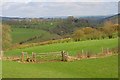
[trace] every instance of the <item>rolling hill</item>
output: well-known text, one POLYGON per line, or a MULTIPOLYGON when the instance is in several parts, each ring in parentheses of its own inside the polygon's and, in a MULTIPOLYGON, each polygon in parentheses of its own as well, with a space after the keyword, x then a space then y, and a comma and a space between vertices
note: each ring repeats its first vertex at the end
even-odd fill
POLYGON ((118 21, 118 15, 114 15, 112 16, 95 16, 79 17, 72 17, 56 18, 21 18, 15 17, 17 18, 7 17, 2 17, 3 23, 3 24, 7 24, 11 26, 12 28, 12 33, 11 31, 13 42, 14 43, 26 43, 37 42, 51 40, 59 39, 69 37, 71 37, 71 35, 73 32, 74 31, 78 29, 78 28, 85 27, 98 27, 102 25, 103 27, 103 23, 107 21, 112 21, 113 23, 117 23, 118 21))

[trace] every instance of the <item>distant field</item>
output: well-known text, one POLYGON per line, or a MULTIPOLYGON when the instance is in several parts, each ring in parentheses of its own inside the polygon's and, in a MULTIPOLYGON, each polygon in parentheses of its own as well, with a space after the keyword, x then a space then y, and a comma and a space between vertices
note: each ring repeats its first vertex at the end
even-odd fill
POLYGON ((18 43, 22 41, 24 41, 35 36, 41 36, 41 38, 31 41, 32 42, 42 41, 50 39, 55 37, 59 37, 59 36, 55 34, 51 34, 48 32, 43 30, 37 29, 23 28, 12 28, 12 33, 11 31, 12 39, 13 44, 14 43, 18 43))
POLYGON ((83 51, 81 50, 87 51, 91 51, 93 53, 97 53, 101 52, 102 47, 105 48, 114 48, 118 46, 118 39, 116 38, 114 39, 109 39, 95 40, 82 41, 78 42, 61 43, 52 44, 48 45, 39 46, 29 47, 31 48, 18 49, 7 51, 6 50, 4 55, 10 55, 8 56, 13 55, 21 55, 22 50, 23 51, 26 51, 31 54, 33 52, 39 53, 54 52, 65 50, 66 51, 71 55, 75 55, 77 53, 83 51))
POLYGON ((37 23, 39 26, 39 28, 44 29, 51 29, 56 27, 60 22, 56 21, 50 21, 52 22, 49 21, 47 22, 43 22, 37 23))
POLYGON ((57 26, 61 21, 48 21, 44 20, 46 21, 34 22, 29 22, 25 23, 27 22, 23 22, 19 23, 18 21, 18 24, 14 24, 14 22, 12 26, 13 28, 17 28, 20 27, 18 28, 22 27, 21 28, 25 27, 23 28, 27 27, 32 28, 43 29, 41 30, 45 29, 43 30, 48 30, 53 28, 57 26))
POLYGON ((72 62, 55 62, 49 63, 51 62, 38 64, 36 63, 31 63, 27 64, 9 61, 3 61, 3 78, 118 78, 118 56, 111 56, 109 57, 102 58, 96 59, 91 59, 83 60, 72 62))

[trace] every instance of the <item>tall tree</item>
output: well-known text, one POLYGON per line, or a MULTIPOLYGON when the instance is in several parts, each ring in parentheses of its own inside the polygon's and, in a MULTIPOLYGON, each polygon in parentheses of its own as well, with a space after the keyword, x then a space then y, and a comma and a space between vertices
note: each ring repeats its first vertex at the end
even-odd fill
POLYGON ((82 40, 83 36, 84 38, 84 32, 80 29, 78 30, 76 30, 73 34, 73 38, 75 41, 79 41, 82 40))
POLYGON ((0 52, 2 49, 2 24, 0 22, 0 52))
POLYGON ((11 41, 12 41, 11 37, 10 33, 11 35, 11 29, 9 25, 7 25, 3 24, 2 27, 2 46, 3 50, 11 46, 11 41))
POLYGON ((110 21, 108 21, 104 23, 104 25, 103 30, 106 35, 110 38, 112 38, 112 35, 114 31, 114 27, 113 29, 114 24, 110 21))

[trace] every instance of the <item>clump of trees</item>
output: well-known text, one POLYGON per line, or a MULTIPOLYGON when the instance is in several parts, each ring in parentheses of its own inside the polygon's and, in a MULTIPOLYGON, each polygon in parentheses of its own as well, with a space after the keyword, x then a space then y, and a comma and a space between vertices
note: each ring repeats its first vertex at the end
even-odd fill
POLYGON ((83 39, 85 35, 84 30, 83 32, 80 28, 79 30, 76 30, 73 35, 73 39, 76 41, 79 41, 83 39))
POLYGON ((11 36, 11 30, 9 25, 3 24, 2 27, 2 46, 3 50, 11 46, 12 39, 11 36))
POLYGON ((103 27, 94 28, 90 27, 81 28, 76 30, 75 32, 74 30, 72 37, 75 41, 86 40, 101 39, 107 38, 111 39, 109 38, 114 38, 118 36, 118 31, 119 25, 118 24, 114 24, 110 21, 106 21, 108 22, 105 22, 103 27))
POLYGON ((2 49, 2 45, 1 47, 2 43, 2 24, 0 22, 0 52, 2 49))
POLYGON ((62 19, 61 22, 60 20, 56 27, 52 28, 51 32, 55 33, 61 36, 68 35, 66 34, 70 34, 76 29, 74 28, 79 28, 84 26, 85 27, 90 26, 90 24, 88 20, 79 18, 76 18, 72 16, 67 17, 66 19, 62 19))
POLYGON ((114 33, 115 35, 118 31, 118 28, 119 26, 115 24, 115 25, 110 21, 106 22, 104 24, 103 30, 107 37, 111 38, 115 37, 114 33))

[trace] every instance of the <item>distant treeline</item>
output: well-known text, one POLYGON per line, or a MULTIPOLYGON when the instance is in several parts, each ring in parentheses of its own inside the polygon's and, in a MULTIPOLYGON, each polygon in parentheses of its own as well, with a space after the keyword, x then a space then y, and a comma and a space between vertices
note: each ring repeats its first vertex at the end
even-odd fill
POLYGON ((5 21, 2 22, 11 26, 11 27, 20 28, 28 28, 37 29, 41 29, 47 31, 51 32, 49 33, 54 33, 59 35, 61 36, 73 33, 75 29, 83 27, 95 27, 99 25, 92 25, 89 20, 82 18, 76 18, 72 16, 67 17, 69 18, 56 18, 40 19, 33 19, 35 18, 31 19, 16 19, 5 21))
MULTIPOLYGON (((110 38, 114 38, 118 37, 118 33, 119 25, 114 22, 113 24, 113 21, 115 20, 111 19, 107 21, 107 19, 105 22, 99 23, 95 25, 92 24, 91 21, 90 21, 86 19, 79 18, 75 18, 72 16, 67 17, 69 18, 61 18, 39 19, 23 19, 22 21, 22 19, 3 21, 3 24, 7 24, 2 26, 4 27, 11 26, 5 29, 5 27, 3 31, 5 35, 2 37, 6 38, 4 40, 7 44, 6 45, 7 47, 8 42, 11 42, 10 33, 10 27, 15 28, 24 28, 39 29, 44 30, 52 34, 56 34, 62 37, 60 39, 56 38, 49 40, 44 44, 54 43, 58 43, 62 41, 63 42, 68 42, 72 40, 73 41, 77 41, 90 40, 99 39, 110 38), (7 38, 8 36, 9 38, 8 40, 7 38)), ((19 42, 19 44, 27 43, 31 42, 31 41, 39 38, 40 40, 41 36, 36 36, 35 34, 34 36, 26 40, 19 42)))

